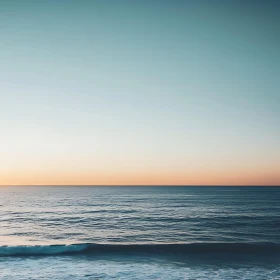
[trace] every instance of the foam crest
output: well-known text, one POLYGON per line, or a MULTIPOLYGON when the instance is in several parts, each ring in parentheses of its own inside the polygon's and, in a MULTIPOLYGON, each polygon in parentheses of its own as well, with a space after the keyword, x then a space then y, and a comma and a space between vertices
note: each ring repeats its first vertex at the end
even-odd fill
POLYGON ((46 245, 24 246, 0 246, 0 256, 23 256, 42 255, 53 255, 68 254, 81 252, 87 248, 87 244, 75 244, 71 245, 46 245))

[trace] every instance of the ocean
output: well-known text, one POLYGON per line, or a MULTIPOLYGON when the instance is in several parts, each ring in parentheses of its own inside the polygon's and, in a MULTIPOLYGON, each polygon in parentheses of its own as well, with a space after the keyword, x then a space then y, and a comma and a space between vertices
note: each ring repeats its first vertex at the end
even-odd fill
POLYGON ((138 187, 107 187, 65 186, 61 187, 47 186, 42 187, 28 186, 14 187, 0 187, 0 280, 19 279, 23 280, 52 279, 165 279, 187 279, 191 280, 214 279, 280 279, 280 188, 274 187, 138 187))

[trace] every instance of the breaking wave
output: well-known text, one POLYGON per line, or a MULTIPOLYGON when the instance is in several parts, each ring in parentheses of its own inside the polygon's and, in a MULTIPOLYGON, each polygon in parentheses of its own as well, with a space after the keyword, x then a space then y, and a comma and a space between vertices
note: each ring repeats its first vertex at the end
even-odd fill
POLYGON ((107 244, 81 243, 83 244, 59 245, 50 245, 18 246, 0 246, 0 256, 25 256, 48 255, 61 255, 84 254, 121 254, 159 254, 163 255, 174 254, 180 254, 185 255, 218 253, 223 254, 253 254, 257 255, 266 254, 280 254, 280 244, 268 243, 208 243, 168 244, 107 244))

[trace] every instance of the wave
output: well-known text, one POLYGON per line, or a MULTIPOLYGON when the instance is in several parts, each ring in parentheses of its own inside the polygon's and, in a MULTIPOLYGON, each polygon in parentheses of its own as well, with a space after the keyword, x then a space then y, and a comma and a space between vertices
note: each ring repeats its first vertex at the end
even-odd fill
POLYGON ((179 243, 171 244, 107 244, 83 243, 82 244, 60 245, 50 245, 18 246, 0 246, 0 257, 9 256, 25 256, 48 255, 61 255, 84 254, 96 255, 103 254, 140 254, 158 254, 163 255, 174 254, 178 255, 179 254, 183 255, 206 254, 216 253, 221 254, 252 254, 256 255, 269 254, 280 254, 280 244, 270 243, 191 243, 177 244, 179 243))

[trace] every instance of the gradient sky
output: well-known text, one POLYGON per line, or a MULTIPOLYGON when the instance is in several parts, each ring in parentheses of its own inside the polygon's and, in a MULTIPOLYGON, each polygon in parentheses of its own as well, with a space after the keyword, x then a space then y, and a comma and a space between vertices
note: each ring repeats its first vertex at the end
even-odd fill
POLYGON ((280 24, 280 6, 278 1, 152 1, 106 1, 67 0, 29 1, 0 0, 0 184, 189 184, 280 185, 280 24))

